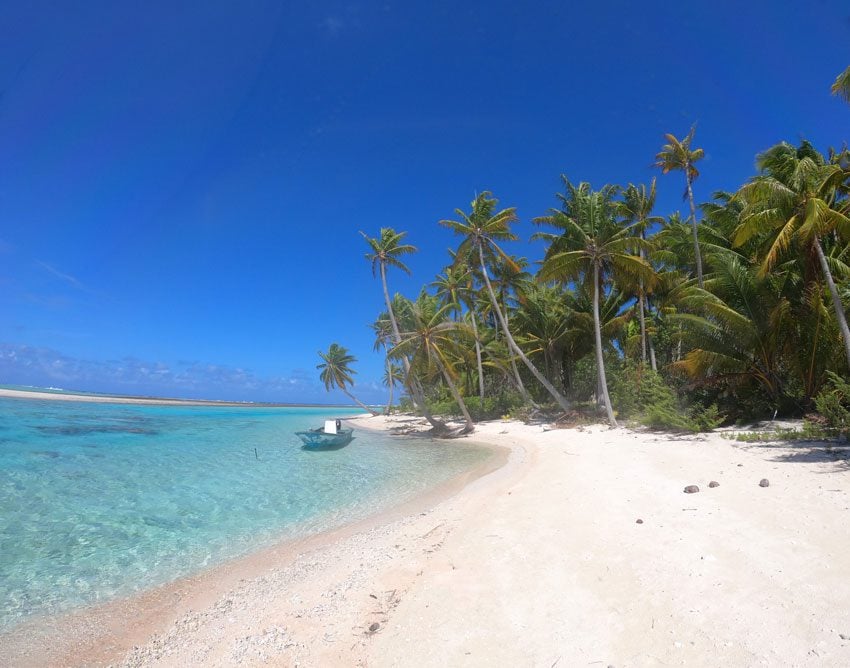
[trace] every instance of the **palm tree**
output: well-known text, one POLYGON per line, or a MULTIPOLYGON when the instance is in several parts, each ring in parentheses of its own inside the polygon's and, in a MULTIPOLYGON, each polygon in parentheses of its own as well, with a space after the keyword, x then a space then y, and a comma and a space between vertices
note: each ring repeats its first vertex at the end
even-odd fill
POLYGON ((393 363, 388 359, 385 372, 383 378, 383 383, 389 390, 389 396, 385 414, 390 415, 393 403, 393 389, 396 384, 404 382, 404 375, 401 367, 393 363))
POLYGON ((832 86, 831 89, 832 94, 840 97, 849 103, 850 103, 850 67, 849 67, 839 74, 832 86))
POLYGON ((474 308, 474 293, 473 289, 474 281, 471 270, 465 262, 461 263, 453 252, 449 250, 454 262, 446 268, 443 274, 438 275, 432 286, 436 288, 436 294, 441 299, 443 304, 457 304, 457 313, 460 313, 460 306, 464 304, 467 306, 474 334, 476 359, 478 378, 480 405, 483 409, 485 393, 482 354, 476 316, 474 308))
POLYGON ((565 412, 571 408, 569 402, 546 378, 527 357, 517 344, 509 329, 506 318, 499 307, 487 269, 486 255, 494 255, 506 262, 512 262, 496 242, 517 239, 510 231, 510 224, 517 220, 515 208, 509 208, 496 212, 497 201, 490 192, 486 191, 476 197, 472 204, 470 215, 459 209, 454 210, 461 220, 441 220, 440 224, 465 237, 458 250, 458 256, 463 257, 469 252, 475 252, 478 257, 479 267, 486 286, 491 305, 496 315, 510 350, 517 355, 565 412))
POLYGON ((761 270, 763 274, 769 273, 794 245, 798 256, 808 261, 810 274, 818 267, 828 287, 844 345, 847 362, 850 368, 850 331, 842 302, 820 239, 850 239, 850 218, 847 214, 847 203, 840 199, 850 177, 850 171, 839 161, 828 162, 809 142, 804 141, 796 148, 784 142, 776 145, 757 157, 757 165, 762 173, 743 186, 736 195, 743 203, 741 222, 734 234, 734 245, 739 246, 751 240, 762 242, 760 255, 762 259, 761 270))
POLYGON ((656 156, 656 161, 654 165, 661 168, 663 175, 675 170, 681 170, 685 174, 686 188, 683 199, 689 199, 691 213, 690 218, 692 229, 695 259, 699 286, 703 287, 703 270, 696 219, 696 210, 692 186, 694 180, 700 175, 694 164, 705 156, 702 148, 690 149, 696 131, 693 125, 688 135, 681 141, 671 134, 664 135, 668 142, 656 156))
POLYGON ((694 347, 673 366, 706 383, 719 383, 728 387, 738 387, 755 384, 763 389, 777 408, 782 396, 782 378, 783 352, 794 346, 789 331, 790 310, 778 287, 779 279, 762 274, 739 256, 728 255, 706 283, 706 289, 685 285, 681 299, 689 312, 673 314, 670 318, 685 325, 685 335, 694 347))
MULTIPOLYGON (((389 294, 386 277, 386 266, 393 266, 410 275, 410 270, 398 257, 417 252, 416 247, 402 242, 407 232, 397 232, 391 228, 381 228, 379 237, 371 238, 361 231, 360 233, 369 245, 372 252, 364 255, 372 264, 373 277, 378 269, 380 273, 385 302, 393 333, 393 340, 397 345, 400 340, 400 334, 398 324, 392 306, 389 294)), ((435 419, 431 413, 424 398, 424 394, 416 378, 411 376, 408 383, 413 401, 435 430, 440 431, 446 428, 445 424, 435 419)), ((402 358, 405 373, 409 378, 411 369, 409 360, 402 358)))
POLYGON ((615 186, 607 185, 595 193, 589 183, 583 182, 575 186, 562 176, 567 192, 566 196, 560 195, 562 210, 553 209, 549 215, 534 219, 535 224, 548 224, 562 231, 561 235, 539 234, 534 237, 550 239, 550 243, 538 276, 541 281, 556 280, 565 282, 582 278, 592 285, 594 326, 598 380, 609 422, 613 426, 617 426, 610 400, 605 373, 599 309, 600 294, 604 292, 605 278, 610 275, 619 282, 636 282, 642 278, 648 289, 654 281, 654 272, 644 258, 631 254, 632 250, 647 246, 647 242, 634 235, 634 226, 622 227, 617 222, 617 206, 614 199, 619 189, 615 186))
POLYGON ((357 361, 354 356, 350 355, 347 349, 336 343, 332 343, 327 352, 318 351, 323 362, 315 367, 321 370, 320 378, 328 391, 338 388, 357 404, 374 416, 379 414, 361 402, 348 390, 347 385, 353 385, 353 376, 356 372, 349 366, 357 361))
POLYGON ((562 365, 565 346, 570 326, 563 291, 553 286, 548 286, 531 283, 528 288, 513 321, 522 333, 525 341, 529 347, 529 355, 542 355, 544 371, 551 383, 563 385, 563 372, 562 365))
POLYGON ((388 352, 392 342, 392 332, 390 320, 388 314, 384 312, 380 314, 376 320, 370 326, 375 334, 375 341, 372 349, 376 351, 383 347, 385 354, 385 364, 384 385, 389 387, 389 398, 385 414, 389 415, 392 403, 394 383, 387 383, 387 379, 392 377, 392 370, 394 366, 391 361, 388 352))
MULTIPOLYGON (((623 200, 619 204, 619 211, 627 225, 634 226, 641 239, 645 239, 647 229, 654 224, 659 224, 664 220, 660 217, 652 216, 652 210, 654 206, 656 197, 656 180, 653 178, 648 189, 644 184, 637 186, 630 183, 623 193, 623 200)), ((641 279, 639 279, 638 288, 638 299, 641 347, 641 357, 643 364, 647 364, 647 352, 648 348, 646 322, 646 287, 641 279)), ((642 247, 639 252, 641 258, 646 258, 645 251, 642 247)))
POLYGON ((409 305, 410 329, 401 333, 401 340, 391 351, 392 357, 405 359, 409 356, 417 363, 427 368, 435 368, 440 373, 462 413, 465 421, 465 426, 462 433, 471 433, 474 429, 474 423, 453 378, 457 375, 449 355, 458 344, 455 335, 459 332, 464 333, 464 325, 450 319, 449 315, 455 305, 450 303, 439 306, 439 299, 423 292, 418 299, 409 305))

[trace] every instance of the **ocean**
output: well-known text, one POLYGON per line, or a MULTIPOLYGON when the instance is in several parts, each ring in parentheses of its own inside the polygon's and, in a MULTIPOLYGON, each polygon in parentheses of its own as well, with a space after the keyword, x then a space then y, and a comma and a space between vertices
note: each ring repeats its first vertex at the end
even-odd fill
POLYGON ((491 452, 472 444, 397 437, 358 430, 351 444, 337 451, 315 452, 302 450, 295 431, 319 425, 326 419, 361 413, 358 409, 318 407, 243 407, 130 405, 0 398, 0 630, 34 616, 54 614, 148 589, 287 538, 296 538, 334 528, 400 503, 484 462, 491 452))

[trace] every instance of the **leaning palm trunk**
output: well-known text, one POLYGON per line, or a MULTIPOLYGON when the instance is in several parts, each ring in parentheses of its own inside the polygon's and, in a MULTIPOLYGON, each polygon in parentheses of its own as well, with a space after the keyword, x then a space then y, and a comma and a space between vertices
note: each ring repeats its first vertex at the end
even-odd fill
POLYGON ((478 332, 476 317, 474 310, 470 308, 470 315, 472 323, 474 336, 479 385, 480 401, 480 409, 483 414, 484 406, 484 401, 485 391, 481 347, 478 332))
MULTIPOLYGON (((525 387, 517 367, 514 357, 511 355, 509 358, 511 367, 513 372, 516 385, 525 403, 532 406, 533 408, 538 409, 539 407, 534 401, 525 387)), ((506 327, 509 327, 507 312, 504 315, 504 320, 506 327)))
POLYGON ((463 399, 451 378, 445 366, 440 358, 439 353, 435 353, 433 358, 448 386, 452 395, 459 407, 464 417, 466 423, 462 433, 471 433, 474 429, 474 424, 463 399))
POLYGON ((564 411, 570 411, 570 406, 568 400, 559 393, 555 388, 525 355, 516 343, 511 335, 506 321, 498 305, 489 277, 485 264, 482 246, 478 242, 479 259, 482 272, 488 292, 491 303, 496 313, 504 333, 510 349, 517 354, 531 372, 543 385, 564 411))
POLYGON ((691 180, 686 170, 686 178, 687 190, 690 204, 691 218, 694 246, 698 283, 699 287, 703 289, 703 271, 701 255, 699 244, 694 198, 692 189, 691 180))
POLYGON ((373 416, 380 415, 375 410, 367 406, 360 401, 352 394, 343 388, 343 392, 353 401, 362 408, 368 412, 373 416))
MULTIPOLYGON (((424 397, 424 393, 416 378, 411 376, 411 368, 410 363, 407 357, 403 355, 402 362, 405 372, 405 377, 410 379, 409 386, 414 405, 421 410, 424 416, 436 431, 442 431, 446 429, 446 425, 435 418, 428 407, 424 397)), ((386 278, 385 266, 382 261, 380 265, 382 284, 387 308, 393 332, 393 340, 397 346, 401 341, 400 331, 397 323, 389 296, 386 278)))
POLYGON ((843 306, 822 248, 819 239, 815 238, 814 243, 818 258, 831 295, 836 316, 843 341, 848 364, 850 368, 850 331, 844 311, 843 306))
POLYGON ((599 268, 598 264, 594 263, 594 287, 593 308, 595 331, 596 353, 599 385, 609 422, 613 428, 618 426, 612 410, 611 403, 608 391, 603 358, 601 330, 599 311, 599 268))

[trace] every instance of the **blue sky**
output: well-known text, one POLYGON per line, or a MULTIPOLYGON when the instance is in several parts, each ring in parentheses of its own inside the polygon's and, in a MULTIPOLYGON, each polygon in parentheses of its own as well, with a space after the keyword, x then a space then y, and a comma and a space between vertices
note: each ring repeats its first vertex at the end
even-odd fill
MULTIPOLYGON (((358 229, 375 236, 383 225, 406 231, 420 253, 409 261, 414 276, 391 273, 391 289, 413 295, 441 269, 457 239, 436 224, 485 188, 520 213, 517 233, 526 241, 533 231, 529 220, 555 205, 560 173, 592 184, 646 182, 656 173, 650 166, 666 131, 682 136, 697 122, 696 143, 707 152, 695 190, 701 202, 717 189, 734 189, 752 174, 754 154, 782 140, 810 139, 822 150, 850 139, 850 107, 828 94, 831 82, 850 62, 850 6, 836 0, 808 3, 749 2, 645 3, 481 3, 415 2, 347 3, 211 2, 199 3, 19 3, 5 8, 0 33, 0 382, 59 386, 77 389, 241 400, 340 401, 343 395, 326 394, 316 378, 317 351, 337 340, 359 358, 356 392, 366 401, 381 400, 381 364, 368 326, 383 307, 379 282, 372 277, 358 229)), ((683 208, 681 175, 659 176, 658 214, 683 208)), ((537 261, 543 248, 521 242, 511 251, 537 261)))

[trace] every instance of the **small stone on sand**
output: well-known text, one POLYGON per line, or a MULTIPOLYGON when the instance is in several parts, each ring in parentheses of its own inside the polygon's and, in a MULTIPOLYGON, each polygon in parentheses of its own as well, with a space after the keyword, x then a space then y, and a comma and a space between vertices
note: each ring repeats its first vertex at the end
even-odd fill
POLYGON ((636 524, 643 524, 643 520, 641 519, 637 519, 636 522, 636 524))
POLYGON ((377 622, 373 622, 369 627, 369 632, 375 633, 380 627, 380 624, 377 622))
POLYGON ((714 488, 719 486, 719 482, 715 481, 711 481, 708 486, 711 488, 714 488))
POLYGON ((768 479, 764 478, 766 479, 761 479, 760 483, 759 481, 759 486, 762 487, 769 487, 770 484, 768 479))
POLYGON ((691 493, 696 493, 700 491, 698 486, 694 485, 689 485, 684 488, 684 493, 693 494, 691 493))

